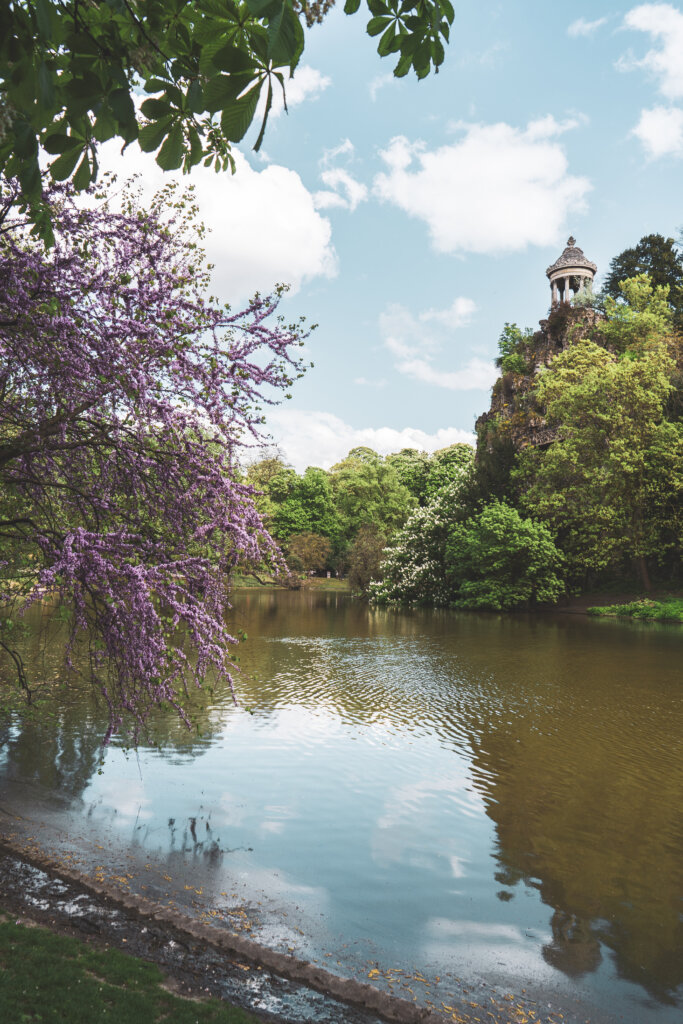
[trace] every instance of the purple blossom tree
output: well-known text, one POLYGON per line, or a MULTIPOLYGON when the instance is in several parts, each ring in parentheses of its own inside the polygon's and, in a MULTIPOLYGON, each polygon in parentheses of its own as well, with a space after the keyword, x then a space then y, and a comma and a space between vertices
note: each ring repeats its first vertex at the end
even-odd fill
POLYGON ((143 211, 129 187, 118 196, 116 210, 101 192, 77 203, 69 186, 52 186, 45 194, 55 225, 55 245, 47 250, 20 212, 18 187, 10 182, 0 187, 0 597, 4 610, 0 644, 10 656, 30 701, 33 686, 12 638, 11 622, 35 600, 50 594, 68 611, 67 666, 84 665, 110 707, 107 740, 127 722, 136 734, 154 706, 168 702, 189 725, 183 702, 188 690, 209 678, 231 680, 230 648, 236 641, 224 624, 230 574, 240 563, 281 565, 281 556, 253 505, 253 488, 240 481, 237 459, 244 446, 258 442, 263 403, 275 402, 303 369, 295 353, 305 336, 302 323, 287 326, 276 312, 280 295, 256 298, 238 314, 203 296, 209 282, 193 205, 170 185, 143 211))

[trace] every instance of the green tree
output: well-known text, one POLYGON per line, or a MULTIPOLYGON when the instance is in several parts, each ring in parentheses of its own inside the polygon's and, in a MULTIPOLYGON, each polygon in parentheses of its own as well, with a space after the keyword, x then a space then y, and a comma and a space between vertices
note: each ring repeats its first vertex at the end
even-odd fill
POLYGON ((660 338, 670 333, 673 315, 668 303, 669 285, 656 285, 647 274, 641 274, 619 283, 619 300, 608 295, 604 300, 605 319, 597 328, 598 336, 607 345, 619 353, 628 351, 633 355, 644 350, 652 340, 660 338))
POLYGON ((387 464, 395 469, 397 477, 404 487, 408 489, 415 499, 423 505, 427 483, 427 476, 429 472, 429 455, 425 452, 420 452, 416 449, 401 449, 400 452, 395 452, 386 457, 387 464))
POLYGON ((347 543, 352 540, 362 525, 374 525, 388 536, 394 533, 405 521, 416 502, 408 490, 400 481, 395 466, 367 447, 350 450, 348 457, 331 468, 330 476, 336 507, 340 518, 341 532, 347 543))
POLYGON ((327 538, 312 532, 304 532, 290 537, 285 546, 288 564, 290 568, 306 572, 313 571, 319 571, 325 568, 332 551, 331 544, 327 538))
POLYGON ((420 505, 424 505, 451 481, 460 477, 462 471, 471 465, 474 455, 474 449, 469 444, 457 443, 439 450, 430 455, 426 452, 413 449, 403 449, 386 457, 386 463, 395 469, 400 482, 404 485, 420 505))
POLYGON ((300 479, 297 492, 309 518, 311 530, 330 539, 333 544, 337 543, 341 529, 341 522, 335 505, 330 476, 326 471, 318 467, 308 467, 300 479))
POLYGON ((386 542, 386 537, 374 525, 369 524, 361 526, 349 553, 349 572, 348 579, 352 590, 363 595, 367 594, 371 583, 379 578, 381 574, 381 563, 386 542))
POLYGON ((474 457, 474 450, 471 445, 463 443, 456 443, 447 447, 434 452, 429 461, 424 493, 426 500, 430 499, 456 479, 460 479, 463 474, 471 469, 474 457))
POLYGON ((370 585, 369 592, 372 599, 378 603, 448 606, 452 596, 445 563, 446 545, 451 527, 468 517, 468 492, 471 482, 471 470, 464 469, 460 477, 450 483, 433 497, 426 505, 413 511, 404 526, 391 539, 389 547, 385 550, 381 567, 381 580, 370 585))
MULTIPOLYGON (((246 482, 257 490, 254 500, 256 506, 274 537, 275 535, 274 522, 281 504, 289 495, 296 477, 295 471, 278 456, 269 456, 248 466, 246 472, 246 482)), ((303 530, 307 526, 294 523, 287 536, 298 528, 303 530)), ((282 541, 282 535, 275 538, 282 541)))
POLYGON ((636 246, 624 250, 612 259, 604 285, 604 293, 617 300, 621 297, 620 282, 647 273, 655 287, 668 288, 668 301, 673 310, 679 327, 683 318, 683 256, 679 250, 674 239, 660 234, 651 234, 642 237, 636 246))
POLYGON ((498 340, 498 346, 499 354, 495 361, 496 365, 505 373, 509 372, 522 373, 527 372, 527 361, 524 354, 524 350, 529 343, 533 336, 533 330, 529 328, 520 329, 516 323, 510 323, 506 322, 498 340))
MULTIPOLYGON (((305 46, 305 29, 323 18, 335 0, 167 0, 103 0, 87 3, 64 0, 14 0, 0 4, 0 173, 18 178, 45 239, 51 237, 50 211, 41 205, 40 151, 53 157, 48 168, 54 180, 72 179, 76 189, 81 190, 97 177, 97 146, 105 140, 118 136, 126 146, 137 140, 143 150, 156 153, 157 163, 165 170, 183 167, 185 171, 202 161, 219 169, 232 164, 231 145, 245 137, 263 96, 263 117, 254 149, 260 147, 276 90, 285 95, 285 80, 294 74, 305 46), (148 95, 138 108, 133 98, 141 93, 148 95)), ((449 0, 419 0, 414 4, 391 0, 368 0, 371 17, 366 29, 371 36, 379 36, 378 53, 399 58, 393 72, 399 78, 413 69, 420 79, 441 65, 455 12, 449 0)), ((360 0, 345 0, 346 14, 359 10, 360 0)))
POLYGON ((644 588, 650 588, 647 558, 679 558, 681 529, 683 525, 683 429, 680 423, 672 423, 664 419, 664 407, 672 388, 673 361, 663 340, 650 337, 647 349, 636 355, 631 350, 620 356, 588 340, 581 340, 559 355, 539 380, 538 397, 547 410, 547 420, 558 428, 559 438, 544 451, 526 449, 521 455, 516 479, 522 485, 521 506, 548 524, 568 557, 575 578, 619 566, 626 557, 636 561, 644 588))
POLYGON ((517 510, 504 503, 495 501, 464 522, 455 524, 449 531, 445 552, 445 566, 452 591, 452 606, 463 608, 510 609, 527 603, 556 602, 564 590, 562 572, 563 556, 556 548, 549 530, 542 524, 521 516, 517 510))
POLYGON ((407 448, 387 456, 385 461, 395 469, 400 482, 420 504, 424 503, 430 463, 430 457, 428 452, 407 448))
POLYGON ((266 523, 271 524, 275 507, 269 493, 269 484, 273 478, 289 468, 279 456, 268 455, 268 456, 248 465, 245 474, 246 482, 257 490, 254 496, 254 504, 266 523))
POLYGON ((338 545, 341 528, 340 520, 336 509, 329 476, 324 470, 316 467, 308 467, 301 477, 280 459, 270 456, 249 466, 247 473, 247 481, 264 493, 255 498, 257 507, 268 523, 271 533, 281 543, 286 543, 292 535, 310 532, 327 537, 334 545, 338 545))

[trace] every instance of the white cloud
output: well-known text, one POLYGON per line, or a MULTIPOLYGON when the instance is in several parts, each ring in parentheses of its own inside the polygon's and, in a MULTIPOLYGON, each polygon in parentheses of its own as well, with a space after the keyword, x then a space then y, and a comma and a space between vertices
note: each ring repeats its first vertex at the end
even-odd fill
MULTIPOLYGON (((317 99, 323 91, 331 85, 331 78, 312 67, 307 65, 301 65, 295 71, 293 78, 285 80, 285 90, 288 109, 296 106, 309 99, 317 99)), ((282 98, 282 91, 276 82, 273 91, 273 105, 271 111, 271 116, 278 116, 285 110, 282 98)))
POLYGON ((566 32, 572 37, 589 36, 594 33, 607 22, 607 18, 603 17, 593 21, 589 21, 582 17, 580 17, 569 25, 566 32))
POLYGON ((648 51, 642 59, 637 59, 632 56, 622 57, 617 66, 623 70, 642 68, 650 72, 657 79, 659 91, 668 99, 677 99, 683 97, 683 12, 668 3, 641 4, 627 13, 624 20, 624 27, 648 33, 660 45, 648 51))
POLYGON ((327 189, 316 192, 313 197, 316 209, 343 208, 353 212, 359 204, 368 198, 368 187, 360 182, 345 168, 338 166, 335 162, 342 158, 348 163, 352 162, 355 154, 355 148, 350 139, 345 138, 338 146, 325 150, 319 162, 323 169, 320 176, 327 189))
POLYGON ((420 320, 424 322, 435 322, 447 328, 458 328, 469 323, 477 308, 473 300, 465 297, 457 297, 448 309, 441 310, 431 309, 420 314, 420 320))
POLYGON ((436 367, 427 359, 416 356, 399 358, 395 368, 400 372, 422 382, 455 391, 479 389, 484 390, 490 388, 497 378, 498 374, 492 362, 476 357, 471 358, 462 368, 456 371, 445 371, 436 367))
POLYGON ((477 308, 471 299, 458 297, 448 309, 440 310, 431 309, 415 317, 409 310, 399 304, 392 305, 380 315, 379 324, 385 347, 394 356, 394 367, 398 372, 421 382, 452 390, 488 389, 495 381, 497 373, 492 362, 473 356, 460 369, 449 371, 435 366, 433 362, 434 357, 450 339, 450 331, 468 323, 477 308))
POLYGON ((385 73, 374 77, 369 84, 369 91, 372 102, 375 102, 378 94, 380 90, 388 86, 392 86, 397 84, 401 81, 390 73, 385 73))
POLYGON ((430 434, 418 428, 410 427, 399 429, 388 427, 374 427, 356 428, 331 413, 322 411, 297 411, 282 406, 268 412, 268 426, 272 433, 275 441, 283 451, 287 460, 301 473, 309 465, 321 466, 326 469, 342 459, 352 447, 367 446, 384 455, 409 447, 431 452, 457 442, 475 444, 475 437, 473 433, 452 427, 442 428, 430 434))
POLYGON ((163 173, 151 155, 141 153, 131 145, 121 157, 117 144, 107 143, 101 150, 102 169, 115 171, 123 179, 137 172, 141 174, 144 196, 149 196, 175 178, 183 185, 194 185, 200 218, 211 231, 204 240, 208 258, 215 266, 212 276, 212 286, 222 300, 234 305, 250 297, 256 290, 267 292, 278 282, 289 283, 294 293, 308 280, 319 276, 334 277, 337 271, 336 255, 332 245, 330 222, 316 211, 313 199, 296 172, 272 163, 255 171, 239 151, 233 150, 238 171, 216 174, 212 169, 196 166, 188 178, 178 172, 163 173))
POLYGON ((659 106, 641 112, 640 120, 632 132, 641 142, 650 158, 655 159, 666 155, 683 156, 683 110, 674 107, 668 108, 659 106))
POLYGON ((582 124, 588 122, 587 116, 583 115, 566 119, 558 122, 553 115, 549 114, 543 117, 535 119, 528 124, 524 134, 526 141, 535 142, 540 140, 552 138, 553 136, 560 135, 572 130, 582 124))
POLYGON ((316 208, 321 209, 332 207, 343 207, 353 212, 361 201, 365 201, 368 196, 367 186, 353 178, 349 172, 342 168, 337 167, 322 171, 321 179, 328 187, 328 191, 318 191, 313 197, 316 208))
POLYGON ((499 62, 499 58, 500 54, 506 52, 510 46, 509 42, 500 40, 494 42, 482 51, 475 51, 471 50, 462 54, 459 59, 459 63, 461 67, 468 67, 477 66, 487 68, 494 68, 499 62))
POLYGON ((421 142, 411 142, 405 137, 395 137, 381 154, 387 170, 374 178, 374 192, 380 198, 425 221, 429 229, 433 246, 439 252, 467 251, 481 253, 509 252, 522 249, 531 244, 543 246, 556 243, 565 230, 567 217, 585 209, 585 198, 591 186, 587 178, 569 175, 566 156, 556 137, 577 125, 577 119, 558 123, 551 115, 531 122, 524 131, 504 123, 489 125, 457 125, 464 134, 455 142, 431 151, 421 142))
POLYGON ((330 167, 340 156, 352 158, 355 153, 355 148, 351 140, 347 137, 340 142, 336 147, 324 150, 323 155, 320 161, 320 165, 324 167, 330 167))

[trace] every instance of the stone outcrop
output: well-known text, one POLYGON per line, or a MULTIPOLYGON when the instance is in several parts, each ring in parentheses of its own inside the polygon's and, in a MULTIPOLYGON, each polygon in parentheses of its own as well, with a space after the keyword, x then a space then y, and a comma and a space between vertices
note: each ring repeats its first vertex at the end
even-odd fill
POLYGON ((540 329, 517 350, 525 365, 524 372, 504 371, 493 386, 490 410, 476 420, 477 449, 492 450, 496 443, 508 442, 518 451, 528 446, 543 447, 555 440, 556 430, 548 425, 534 395, 537 374, 551 363, 553 358, 579 339, 591 335, 602 314, 590 308, 576 308, 566 303, 561 303, 552 309, 547 319, 540 320, 540 329))

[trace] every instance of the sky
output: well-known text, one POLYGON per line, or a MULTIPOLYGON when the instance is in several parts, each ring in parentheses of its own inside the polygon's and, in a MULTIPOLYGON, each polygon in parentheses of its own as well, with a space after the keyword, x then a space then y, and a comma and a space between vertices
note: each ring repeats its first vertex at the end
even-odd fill
MULTIPOLYGON (((304 56, 288 88, 288 111, 275 110, 260 153, 253 153, 254 130, 240 147, 235 176, 196 168, 190 176, 209 235, 206 250, 215 266, 213 290, 236 309, 256 290, 266 294, 279 281, 291 286, 282 308, 289 321, 302 315, 318 325, 305 346, 314 367, 295 386, 292 398, 267 414, 272 441, 299 472, 308 465, 331 466, 356 445, 367 445, 384 454, 409 446, 432 451, 456 441, 474 441, 474 420, 489 407, 498 337, 506 321, 533 327, 546 315, 551 295, 544 270, 560 255, 570 234, 598 268, 598 285, 612 257, 650 232, 678 238, 683 224, 680 203, 683 162, 683 3, 553 5, 537 0, 512 5, 482 0, 458 3, 444 66, 425 80, 392 78, 393 58, 380 58, 365 29, 367 11, 349 17, 336 8, 307 34, 304 56)), ((119 172, 139 171, 150 188, 165 178, 149 156, 132 147, 109 163, 119 172)))

